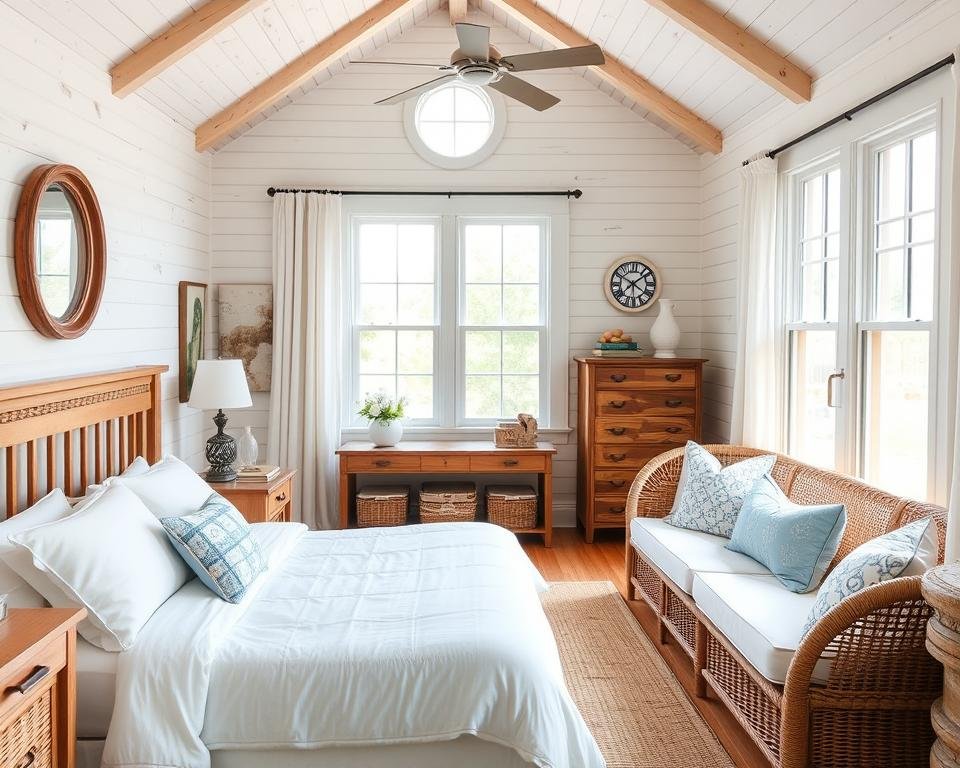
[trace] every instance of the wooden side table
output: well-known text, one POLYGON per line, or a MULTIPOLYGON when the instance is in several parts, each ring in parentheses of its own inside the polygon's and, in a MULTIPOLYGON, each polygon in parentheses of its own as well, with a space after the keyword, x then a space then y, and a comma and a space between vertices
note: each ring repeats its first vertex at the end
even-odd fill
POLYGON ((4 766, 56 766, 60 768, 73 768, 75 760, 76 722, 76 626, 86 615, 85 609, 63 608, 10 609, 7 619, 0 621, 0 762, 4 766))
POLYGON ((922 592, 925 599, 935 609, 935 615, 928 620, 926 646, 931 655, 944 666, 944 680, 943 697, 937 700, 932 707, 931 718, 937 739, 931 751, 930 768, 960 768, 960 564, 954 563, 939 566, 927 572, 922 578, 922 592))
POLYGON ((235 506, 249 523, 268 522, 289 522, 291 518, 293 495, 293 480, 297 470, 281 469, 278 475, 268 482, 259 482, 240 480, 221 483, 209 483, 212 488, 235 506))

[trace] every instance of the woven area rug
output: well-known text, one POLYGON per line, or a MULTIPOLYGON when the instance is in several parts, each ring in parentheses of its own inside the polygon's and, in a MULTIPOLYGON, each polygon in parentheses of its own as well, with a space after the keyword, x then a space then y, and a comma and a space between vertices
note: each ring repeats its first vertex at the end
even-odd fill
POLYGON ((543 604, 557 640, 568 687, 607 761, 608 768, 732 768, 733 763, 692 705, 649 639, 639 626, 612 583, 599 582, 554 582, 543 596, 543 604))

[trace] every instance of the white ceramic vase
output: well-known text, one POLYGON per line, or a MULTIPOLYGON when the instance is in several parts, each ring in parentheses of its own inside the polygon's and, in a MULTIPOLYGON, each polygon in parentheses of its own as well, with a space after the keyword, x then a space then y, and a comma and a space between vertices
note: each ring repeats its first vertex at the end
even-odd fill
POLYGON ((658 303, 660 308, 659 315, 650 330, 650 338, 655 350, 654 358, 677 358, 676 350, 679 345, 681 332, 673 314, 675 307, 668 298, 660 298, 658 303))
POLYGON ((379 421, 373 420, 369 424, 368 431, 369 437, 375 447, 392 447, 399 443, 403 434, 403 424, 398 419, 386 425, 379 421))

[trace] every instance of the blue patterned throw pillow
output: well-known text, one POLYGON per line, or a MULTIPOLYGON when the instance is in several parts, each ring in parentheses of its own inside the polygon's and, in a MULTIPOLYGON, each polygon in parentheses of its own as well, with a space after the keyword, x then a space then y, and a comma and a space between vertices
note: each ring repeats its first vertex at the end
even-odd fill
POLYGON ((902 576, 921 574, 937 563, 938 545, 936 527, 930 519, 921 519, 862 544, 847 555, 826 578, 820 588, 803 630, 803 636, 832 608, 846 598, 870 586, 902 576))
POLYGON ((845 507, 841 504, 809 506, 796 505, 788 499, 771 476, 768 474, 758 480, 745 500, 726 548, 746 555, 766 566, 784 586, 794 592, 803 593, 813 590, 818 586, 838 550, 846 521, 845 507))
POLYGON ((730 538, 744 501, 758 479, 770 471, 776 460, 774 455, 759 456, 725 467, 707 450, 693 441, 687 441, 683 469, 675 508, 664 521, 675 526, 704 532, 730 538))
POLYGON ((261 550, 246 521, 235 507, 218 493, 213 493, 196 513, 175 517, 165 517, 160 520, 167 535, 181 556, 207 587, 225 601, 239 604, 248 588, 265 569, 261 550))

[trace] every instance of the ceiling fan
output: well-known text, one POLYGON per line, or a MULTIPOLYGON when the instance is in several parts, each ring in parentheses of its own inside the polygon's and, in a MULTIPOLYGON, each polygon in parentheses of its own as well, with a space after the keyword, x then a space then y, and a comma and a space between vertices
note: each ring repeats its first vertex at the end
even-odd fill
POLYGON ((560 102, 559 98, 513 75, 517 72, 604 64, 605 59, 601 49, 597 44, 502 57, 497 49, 490 44, 490 28, 485 26, 461 22, 455 25, 460 47, 452 53, 449 65, 435 65, 407 62, 392 62, 361 60, 353 63, 387 64, 430 67, 446 73, 441 77, 375 102, 379 105, 396 104, 431 90, 441 85, 458 79, 469 85, 489 87, 538 111, 543 111, 560 102))

